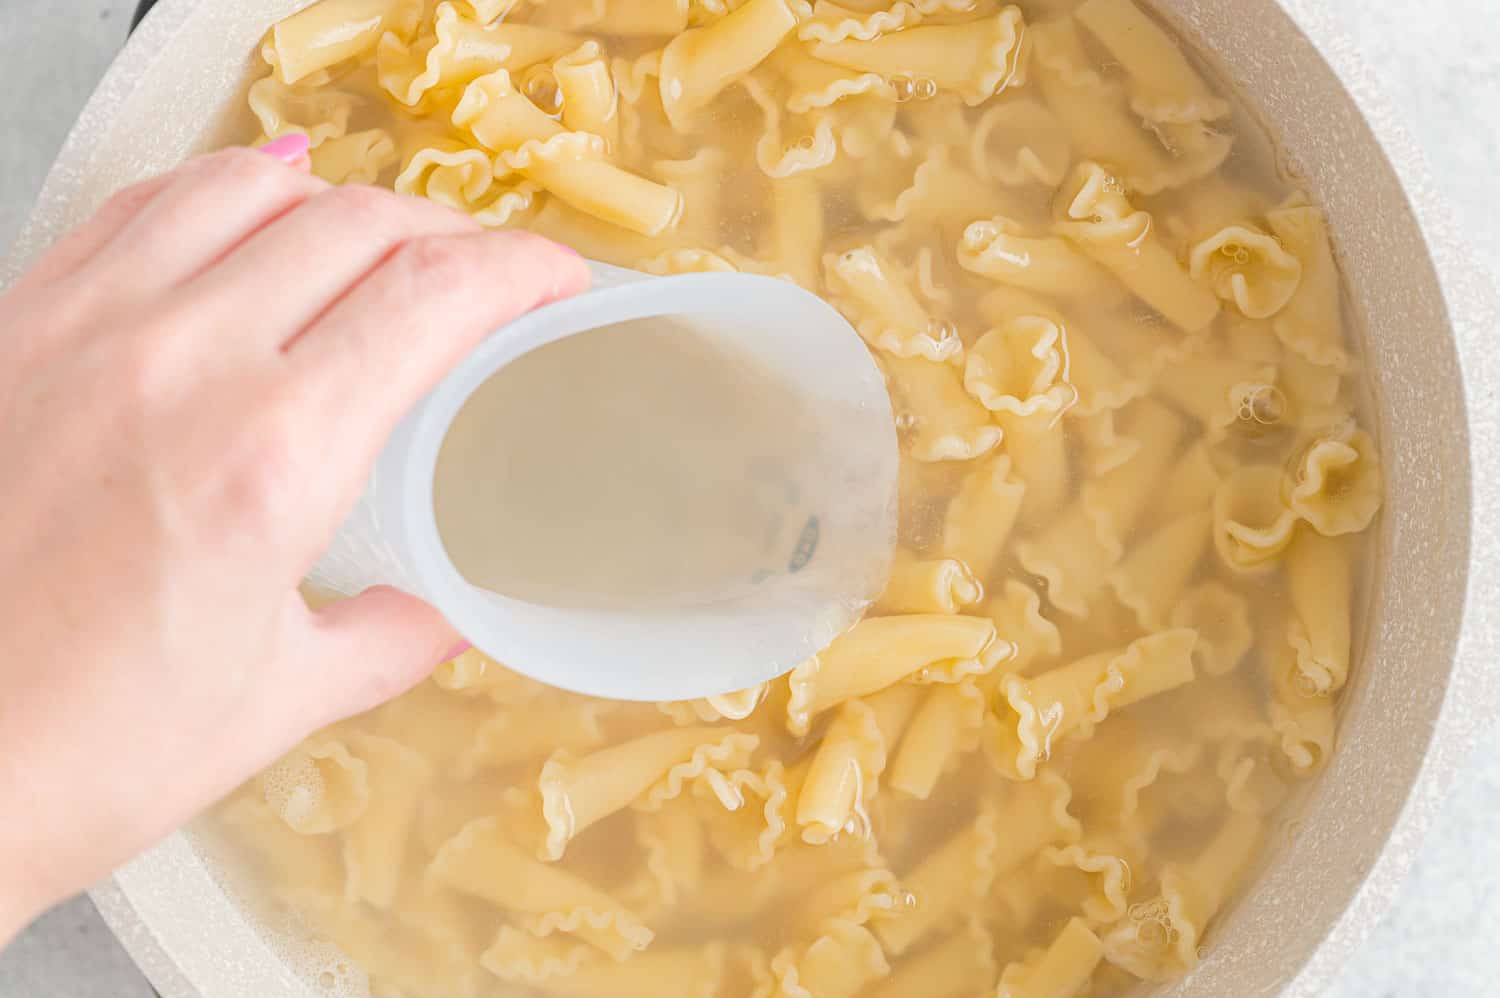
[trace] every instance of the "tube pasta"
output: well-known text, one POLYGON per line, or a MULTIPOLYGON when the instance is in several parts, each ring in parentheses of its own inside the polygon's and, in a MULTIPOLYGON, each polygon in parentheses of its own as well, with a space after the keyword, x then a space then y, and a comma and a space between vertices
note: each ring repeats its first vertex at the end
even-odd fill
POLYGON ((788 728, 796 735, 806 734, 812 717, 849 699, 873 693, 917 674, 953 662, 973 662, 977 672, 980 657, 1007 643, 996 637, 993 621, 982 617, 954 615, 915 615, 865 619, 833 642, 826 650, 794 669, 790 676, 791 698, 788 708, 788 728))
POLYGON ((294 84, 345 61, 365 55, 372 50, 385 32, 411 33, 421 12, 421 5, 408 0, 321 0, 274 24, 263 52, 281 84, 294 84))
POLYGON ((928 799, 942 776, 957 764, 962 754, 978 746, 985 710, 984 696, 971 680, 958 684, 940 684, 932 686, 913 717, 892 765, 888 783, 896 791, 923 800, 928 799))
POLYGON ((796 821, 804 841, 819 845, 844 832, 868 837, 870 824, 866 805, 878 788, 878 780, 887 763, 886 746, 872 710, 859 699, 845 701, 819 744, 797 800, 796 821))
POLYGON ((1228 102, 1215 96, 1175 42, 1131 0, 1087 0, 1075 12, 1076 19, 1105 46, 1130 77, 1131 109, 1149 122, 1187 124, 1227 117, 1230 111, 1228 102))
POLYGON ((797 16, 785 0, 750 0, 732 13, 713 23, 678 35, 667 45, 662 54, 660 81, 662 104, 674 128, 683 130, 694 113, 704 107, 729 85, 745 76, 766 58, 797 25, 797 16))
POLYGON ((1022 962, 1009 964, 1002 973, 996 998, 1066 998, 1084 993, 1089 980, 1104 955, 1103 944, 1082 919, 1073 917, 1045 950, 1034 951, 1022 962))
POLYGON ((1067 738, 1086 738, 1111 712, 1185 684, 1193 679, 1192 650, 1197 636, 1191 630, 1162 631, 1131 643, 1124 649, 1092 655, 1029 679, 1010 674, 1001 681, 1003 701, 999 706, 1000 720, 996 758, 1004 776, 1025 780, 1035 778, 1038 763, 1050 756, 1056 744, 1067 738))
POLYGON ((1080 618, 1088 616, 1090 600, 1106 585, 1108 573, 1122 553, 1102 541, 1081 498, 1071 503, 1043 531, 1016 544, 1017 559, 1026 571, 1042 579, 1046 585, 1046 594, 1052 605, 1069 616, 1080 618))
POLYGON ((970 472, 947 507, 941 538, 941 550, 948 558, 968 567, 977 581, 990 577, 1003 554, 1022 507, 1027 486, 1012 475, 1012 463, 1009 455, 999 454, 986 459, 970 472))
POLYGON ((552 70, 562 102, 561 113, 563 126, 571 131, 591 133, 603 139, 608 150, 618 150, 619 137, 618 92, 602 46, 596 40, 591 40, 552 63, 552 70))
POLYGON ((855 38, 814 43, 812 51, 818 59, 853 70, 878 74, 888 79, 930 80, 939 90, 955 92, 971 105, 979 104, 1024 81, 1024 41, 1025 27, 1020 9, 1010 5, 986 21, 982 30, 968 24, 919 26, 862 40, 855 38))
POLYGON ((502 69, 477 79, 467 87, 453 115, 454 125, 468 129, 481 144, 499 154, 496 166, 531 179, 564 201, 602 220, 645 235, 657 235, 675 224, 682 210, 679 192, 625 171, 602 159, 602 139, 583 133, 569 133, 514 89, 508 72, 502 69))
POLYGON ((1346 541, 1303 531, 1287 551, 1285 569, 1292 610, 1287 636, 1296 654, 1299 690, 1315 695, 1326 696, 1339 690, 1347 680, 1352 645, 1353 551, 1346 541))
POLYGON ((1127 288, 1184 332, 1198 332, 1210 325, 1220 312, 1218 302, 1212 293, 1199 286, 1153 232, 1152 215, 1135 209, 1124 193, 1119 181, 1098 163, 1086 162, 1078 167, 1059 200, 1061 220, 1056 228, 1112 273, 1127 288))

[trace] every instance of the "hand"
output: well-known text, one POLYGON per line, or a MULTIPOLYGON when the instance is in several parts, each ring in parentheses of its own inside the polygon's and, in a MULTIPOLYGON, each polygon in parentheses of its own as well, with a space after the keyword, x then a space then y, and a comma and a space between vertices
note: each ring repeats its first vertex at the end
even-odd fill
POLYGON ((525 310, 584 288, 588 271, 578 256, 527 233, 484 232, 473 220, 432 203, 362 187, 333 188, 305 173, 305 145, 292 138, 261 150, 225 150, 121 192, 0 298, 0 719, 0 944, 43 907, 92 882, 211 803, 313 730, 399 694, 427 674, 459 638, 433 608, 403 593, 381 588, 314 613, 296 589, 359 494, 375 456, 400 416, 488 333, 525 310))

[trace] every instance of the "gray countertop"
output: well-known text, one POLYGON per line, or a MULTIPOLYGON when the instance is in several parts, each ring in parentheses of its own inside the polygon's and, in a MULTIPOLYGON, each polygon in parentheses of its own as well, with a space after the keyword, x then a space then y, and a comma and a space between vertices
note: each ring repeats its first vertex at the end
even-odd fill
MULTIPOLYGON (((1329 0, 1390 90, 1468 232, 1477 257, 1500 274, 1500 206, 1492 173, 1500 163, 1500 39, 1495 0, 1329 0)), ((1491 824, 1500 813, 1500 728, 1494 728, 1477 745, 1395 903, 1329 994, 1335 998, 1500 995, 1500 980, 1493 967, 1495 947, 1500 940, 1500 839, 1491 824)), ((125 36, 134 0, 0 0, 0 235, 0 249, 9 245, 74 117, 125 36)), ((153 993, 84 898, 55 908, 0 954, 0 998, 148 997, 153 993)))

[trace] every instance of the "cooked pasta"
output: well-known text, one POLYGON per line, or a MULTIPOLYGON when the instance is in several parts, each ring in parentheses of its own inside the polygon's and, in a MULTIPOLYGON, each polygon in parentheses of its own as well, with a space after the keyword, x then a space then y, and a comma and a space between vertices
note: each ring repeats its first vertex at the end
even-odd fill
POLYGON ((1340 697, 1356 681, 1384 472, 1325 213, 1271 169, 1275 151, 1201 61, 1139 0, 320 0, 268 29, 246 100, 261 134, 307 133, 314 172, 333 183, 375 183, 440 203, 490 227, 529 227, 591 257, 654 275, 741 270, 796 281, 846 316, 886 376, 900 449, 898 545, 886 590, 860 622, 779 680, 695 700, 655 704, 597 701, 550 689, 471 649, 398 700, 311 737, 225 801, 212 825, 250 866, 252 889, 360 968, 372 998, 630 998, 937 998, 1109 996, 1187 973, 1213 946, 1215 920, 1248 878, 1296 783, 1323 770, 1335 748, 1340 697))

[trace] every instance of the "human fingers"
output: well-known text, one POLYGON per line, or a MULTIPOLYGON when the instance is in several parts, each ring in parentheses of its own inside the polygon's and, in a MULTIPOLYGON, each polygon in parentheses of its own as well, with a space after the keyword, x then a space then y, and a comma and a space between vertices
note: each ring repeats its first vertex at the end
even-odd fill
MULTIPOLYGON (((90 219, 58 240, 16 284, 16 290, 44 286, 67 278, 112 240, 162 191, 203 162, 201 157, 184 162, 170 171, 128 186, 114 193, 90 219)), ((307 136, 290 134, 258 148, 258 152, 291 166, 304 170, 309 166, 307 136)))
POLYGON ((275 218, 328 187, 327 183, 256 150, 232 147, 199 159, 173 178, 134 214, 76 275, 101 300, 110 301, 112 308, 152 299, 194 277, 275 218))
POLYGON ((321 315, 401 244, 414 238, 475 232, 481 229, 470 217, 426 199, 404 196, 366 186, 353 185, 333 188, 309 198, 258 231, 183 288, 207 311, 224 316, 254 315, 254 325, 242 331, 247 344, 273 350, 283 346, 321 315))
POLYGON ((585 289, 589 279, 587 266, 574 252, 537 236, 520 232, 480 232, 463 235, 421 237, 403 244, 288 347, 295 396, 309 406, 308 424, 332 428, 336 434, 321 441, 335 462, 349 462, 348 490, 339 497, 341 503, 352 499, 365 470, 399 419, 486 336, 526 311, 585 289))
POLYGON ((422 600, 394 588, 381 586, 307 614, 303 637, 284 665, 291 673, 270 676, 272 682, 283 689, 264 690, 263 694, 273 697, 296 693, 295 721, 303 728, 292 735, 297 738, 336 720, 366 711, 399 695, 426 677, 460 641, 458 634, 435 609, 422 600))

